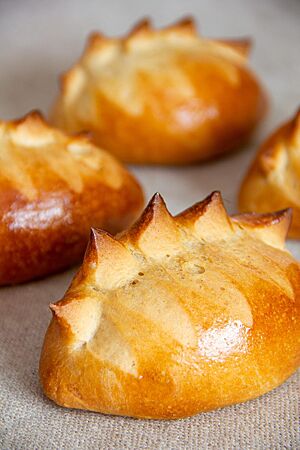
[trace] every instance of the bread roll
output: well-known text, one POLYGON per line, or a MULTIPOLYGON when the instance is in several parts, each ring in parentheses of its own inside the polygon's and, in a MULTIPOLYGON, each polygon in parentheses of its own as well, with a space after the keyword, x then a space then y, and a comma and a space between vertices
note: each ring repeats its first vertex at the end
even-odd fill
POLYGON ((143 194, 137 181, 110 155, 95 146, 84 136, 69 136, 47 125, 39 113, 33 111, 22 119, 12 122, 0 121, 0 281, 0 285, 22 282, 61 270, 79 261, 85 252, 91 226, 98 226, 113 232, 122 230, 134 221, 139 214, 143 204, 143 194))
POLYGON ((51 115, 54 124, 68 131, 90 130, 96 143, 110 151, 123 161, 142 164, 186 164, 208 159, 235 149, 245 142, 266 111, 266 97, 257 79, 248 66, 247 56, 252 43, 247 39, 227 40, 208 39, 198 35, 193 20, 183 20, 162 30, 155 30, 148 21, 141 21, 126 38, 108 38, 98 33, 91 35, 83 56, 62 78, 60 93, 51 115))
POLYGON ((289 236, 293 238, 300 238, 300 109, 293 118, 278 128, 263 144, 259 150, 248 172, 245 177, 240 190, 239 199, 239 205, 240 211, 247 212, 247 211, 268 212, 277 209, 281 209, 289 207, 293 207, 293 217, 291 227, 289 231, 289 236))
POLYGON ((159 194, 154 197, 141 218, 131 229, 115 238, 97 228, 93 230, 83 264, 63 299, 51 306, 53 317, 45 338, 40 361, 40 377, 44 393, 55 402, 66 407, 92 410, 104 413, 154 419, 175 419, 254 398, 278 386, 295 371, 299 364, 300 350, 300 266, 284 248, 284 242, 290 219, 290 210, 266 215, 243 215, 230 218, 226 213, 220 195, 214 192, 211 196, 175 217, 171 216, 159 194))

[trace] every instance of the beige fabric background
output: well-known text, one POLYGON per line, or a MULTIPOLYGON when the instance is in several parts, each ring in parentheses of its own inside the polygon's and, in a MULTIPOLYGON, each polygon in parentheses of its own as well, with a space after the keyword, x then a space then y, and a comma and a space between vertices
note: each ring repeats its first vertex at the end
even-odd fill
MULTIPOLYGON (((146 14, 154 17, 158 25, 165 24, 187 13, 194 13, 204 34, 212 36, 253 35, 255 46, 252 56, 252 64, 266 84, 272 97, 272 107, 268 118, 252 143, 243 151, 216 162, 188 168, 132 168, 145 186, 147 198, 155 191, 160 191, 166 199, 172 212, 177 212, 215 189, 222 190, 228 209, 234 211, 238 185, 258 143, 273 127, 293 113, 300 103, 300 2, 296 0, 180 0, 152 0, 148 2, 137 0, 81 0, 0 0, 0 117, 15 117, 37 107, 47 111, 56 89, 57 74, 66 69, 82 50, 84 38, 90 30, 97 28, 111 34, 122 33, 137 19, 146 14)), ((38 360, 44 333, 50 317, 47 305, 61 297, 70 281, 73 270, 50 278, 21 286, 0 289, 0 449, 221 449, 300 449, 299 414, 299 395, 300 376, 296 374, 281 387, 256 400, 177 422, 143 421, 64 409, 56 406, 42 396, 38 381, 38 360)), ((289 248, 300 257, 300 243, 289 243, 289 248)))

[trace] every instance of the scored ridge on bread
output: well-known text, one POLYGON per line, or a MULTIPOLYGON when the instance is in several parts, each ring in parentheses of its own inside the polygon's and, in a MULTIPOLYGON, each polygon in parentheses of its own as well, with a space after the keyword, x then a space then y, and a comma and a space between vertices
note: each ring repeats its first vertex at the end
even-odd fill
POLYGON ((226 212, 219 192, 214 192, 203 201, 175 216, 171 215, 159 193, 153 196, 141 217, 130 229, 114 237, 100 229, 93 229, 82 266, 63 299, 51 307, 53 318, 46 335, 40 362, 40 377, 45 394, 60 405, 97 411, 105 413, 148 418, 178 418, 253 398, 264 393, 282 383, 299 365, 300 335, 299 331, 300 315, 299 293, 300 285, 300 269, 298 264, 284 248, 284 241, 291 217, 290 211, 261 215, 249 214, 230 217, 226 212))
POLYGON ((93 56, 101 57, 102 51, 104 63, 109 54, 118 48, 127 47, 129 51, 132 44, 137 43, 143 39, 150 40, 154 38, 158 39, 160 34, 163 37, 176 37, 177 34, 185 38, 185 36, 197 39, 201 39, 209 45, 209 50, 223 53, 228 57, 237 60, 241 63, 246 63, 247 57, 251 49, 252 43, 251 38, 219 39, 209 39, 200 36, 193 18, 189 17, 178 21, 174 24, 165 27, 161 29, 154 28, 150 19, 146 18, 139 21, 125 37, 119 38, 114 38, 108 37, 99 32, 95 32, 91 33, 84 51, 80 59, 79 63, 75 64, 70 70, 61 76, 62 88, 66 95, 70 94, 74 91, 74 87, 73 83, 76 78, 77 71, 84 75, 80 68, 81 63, 84 69, 88 67, 89 62, 93 63, 93 56))
MULTIPOLYGON (((133 40, 154 35, 161 34, 164 36, 177 34, 190 36, 199 38, 200 35, 195 22, 194 18, 189 16, 181 19, 171 25, 158 29, 153 27, 151 18, 146 18, 142 19, 135 24, 125 37, 115 38, 108 37, 98 32, 91 33, 85 51, 87 54, 94 45, 101 45, 112 42, 120 41, 125 46, 133 40)), ((243 38, 239 38, 209 39, 202 37, 202 39, 209 40, 231 48, 242 56, 247 57, 251 49, 252 43, 251 39, 247 37, 243 38)))
POLYGON ((199 241, 208 242, 218 241, 221 237, 225 238, 233 234, 239 229, 249 233, 268 244, 283 249, 291 218, 291 210, 284 210, 269 214, 244 214, 236 215, 231 218, 227 214, 220 193, 215 191, 204 200, 194 205, 176 216, 172 216, 168 210, 164 201, 160 194, 156 193, 151 199, 141 217, 130 229, 114 237, 108 233, 99 229, 92 229, 82 271, 89 274, 94 272, 96 282, 104 283, 107 289, 121 284, 127 281, 126 274, 130 277, 135 276, 139 267, 136 255, 157 259, 163 258, 178 254, 191 234, 199 241), (110 275, 117 278, 110 280, 110 275))

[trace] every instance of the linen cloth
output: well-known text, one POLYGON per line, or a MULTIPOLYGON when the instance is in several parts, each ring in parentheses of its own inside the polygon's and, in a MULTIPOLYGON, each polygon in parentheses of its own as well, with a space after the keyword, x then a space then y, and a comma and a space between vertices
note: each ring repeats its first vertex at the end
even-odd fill
MULTIPOLYGON (((161 191, 172 213, 178 212, 217 189, 222 191, 227 208, 234 212, 238 185, 260 141, 279 123, 294 113, 300 102, 300 1, 242 0, 221 1, 177 0, 142 2, 138 0, 83 1, 73 0, 40 1, 36 0, 18 1, 0 0, 0 118, 18 117, 33 108, 40 108, 46 113, 55 94, 57 75, 66 69, 80 55, 86 35, 92 30, 99 29, 110 34, 123 34, 140 16, 151 15, 157 25, 164 25, 183 15, 192 13, 197 19, 203 34, 216 37, 253 35, 255 45, 251 59, 251 65, 261 78, 268 89, 272 100, 269 116, 251 143, 242 151, 219 160, 192 167, 174 168, 136 167, 132 168, 144 186, 148 198, 156 191, 161 191)), ((300 379, 299 372, 280 387, 256 400, 178 421, 147 421, 65 409, 57 406, 42 395, 38 378, 38 361, 44 334, 50 318, 48 304, 61 298, 71 279, 75 269, 57 275, 21 286, 0 288, 0 449, 148 449, 300 449, 299 417, 300 379)), ((300 243, 290 242, 288 246, 295 256, 300 257, 300 243)))

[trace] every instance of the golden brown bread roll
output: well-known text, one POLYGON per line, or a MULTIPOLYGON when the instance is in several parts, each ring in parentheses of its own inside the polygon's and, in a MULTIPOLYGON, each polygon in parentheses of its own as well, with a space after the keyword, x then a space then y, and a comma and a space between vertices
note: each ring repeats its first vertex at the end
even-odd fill
POLYGON ((293 207, 293 214, 292 223, 289 232, 289 236, 295 238, 300 238, 300 109, 293 118, 278 128, 263 144, 259 150, 242 184, 239 195, 239 207, 242 212, 254 211, 263 213, 275 210, 289 207, 293 207))
POLYGON ((251 44, 249 40, 213 40, 198 36, 193 20, 183 20, 176 24, 161 30, 154 30, 148 21, 141 21, 126 38, 108 38, 100 34, 92 34, 82 58, 63 76, 60 95, 52 111, 53 123, 68 131, 90 130, 96 142, 125 162, 163 164, 184 164, 205 160, 237 148, 247 138, 264 114, 266 107, 266 97, 259 83, 247 65, 247 54, 251 44))
POLYGON ((83 265, 62 300, 51 306, 53 317, 45 338, 40 361, 40 377, 45 394, 58 404, 68 407, 143 418, 180 418, 256 397, 276 387, 292 374, 299 365, 300 349, 300 266, 284 248, 284 242, 290 219, 290 210, 266 215, 243 215, 230 218, 226 213, 220 195, 214 194, 175 217, 170 215, 161 197, 156 195, 134 227, 115 238, 100 230, 93 230, 83 265))
POLYGON ((0 285, 21 282, 46 275, 63 269, 78 261, 83 256, 91 226, 99 226, 112 232, 120 231, 130 224, 137 218, 143 205, 143 194, 138 183, 111 155, 96 147, 84 136, 69 136, 47 125, 39 113, 34 112, 15 122, 0 122, 0 285))

